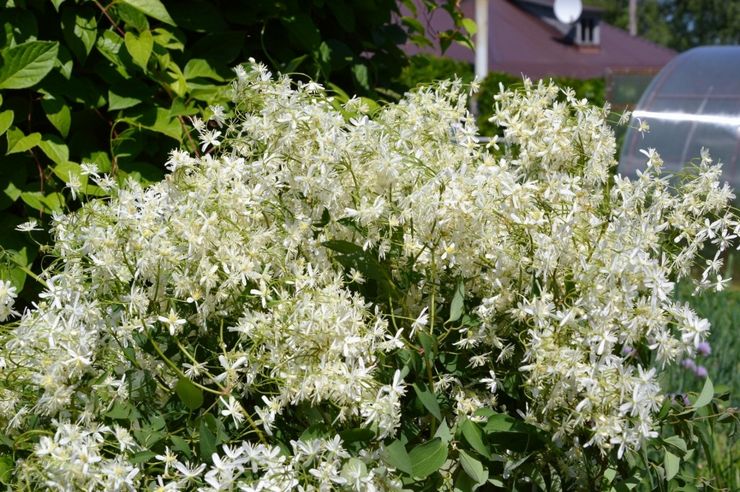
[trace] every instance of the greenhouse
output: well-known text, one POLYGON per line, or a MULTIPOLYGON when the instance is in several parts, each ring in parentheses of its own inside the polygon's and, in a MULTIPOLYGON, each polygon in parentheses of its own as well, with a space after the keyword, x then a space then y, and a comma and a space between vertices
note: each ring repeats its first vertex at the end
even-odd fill
POLYGON ((641 98, 632 116, 633 120, 624 141, 618 170, 624 175, 634 176, 637 170, 644 168, 645 160, 639 149, 655 148, 664 160, 666 171, 676 172, 698 157, 703 147, 709 149, 714 160, 724 163, 724 179, 737 189, 740 184, 740 175, 736 167, 740 164, 740 46, 720 46, 695 48, 678 56, 662 69, 649 86, 641 98), (649 131, 640 133, 638 129, 642 123, 648 123, 649 131))

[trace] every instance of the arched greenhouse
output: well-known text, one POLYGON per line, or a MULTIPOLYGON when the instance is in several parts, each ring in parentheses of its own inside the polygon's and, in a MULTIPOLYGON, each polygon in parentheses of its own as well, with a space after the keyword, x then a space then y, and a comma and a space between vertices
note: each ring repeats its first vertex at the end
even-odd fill
POLYGON ((674 173, 681 170, 687 163, 699 157, 702 147, 708 148, 714 161, 723 163, 724 178, 735 188, 736 193, 740 190, 740 103, 740 46, 697 47, 675 58, 659 72, 643 94, 633 114, 633 118, 623 144, 619 166, 620 174, 633 177, 637 170, 644 168, 646 160, 640 149, 655 148, 664 160, 666 172, 674 173), (643 121, 649 125, 649 131, 645 134, 636 130, 643 121))

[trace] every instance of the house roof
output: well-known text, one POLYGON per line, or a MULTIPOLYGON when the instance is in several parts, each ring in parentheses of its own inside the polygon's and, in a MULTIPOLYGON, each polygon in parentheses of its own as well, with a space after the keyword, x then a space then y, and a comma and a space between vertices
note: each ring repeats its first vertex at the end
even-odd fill
MULTIPOLYGON (((609 70, 619 71, 628 70, 656 72, 676 55, 675 51, 665 48, 639 37, 634 37, 625 31, 600 20, 600 43, 598 47, 579 47, 564 40, 562 33, 552 25, 526 10, 523 3, 535 3, 540 6, 551 6, 553 2, 545 0, 489 0, 489 56, 488 67, 490 71, 498 71, 535 78, 551 76, 565 76, 582 79, 605 76, 609 70)), ((456 43, 445 52, 445 56, 474 63, 474 52, 456 43)), ((447 16, 435 15, 430 20, 431 31, 440 31, 451 28, 451 21, 447 16)), ((467 0, 462 3, 462 9, 466 17, 475 19, 475 1, 467 0)), ((426 51, 410 48, 408 53, 426 51)), ((598 12, 598 9, 588 9, 589 12, 598 12)))

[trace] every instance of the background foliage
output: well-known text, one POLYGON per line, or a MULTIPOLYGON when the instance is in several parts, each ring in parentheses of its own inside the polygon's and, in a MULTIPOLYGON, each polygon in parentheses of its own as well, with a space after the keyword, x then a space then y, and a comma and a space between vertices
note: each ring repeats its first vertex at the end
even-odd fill
MULTIPOLYGON (((358 0, 271 1, 197 0, 6 0, 0 10, 0 192, 0 228, 6 232, 0 240, 0 278, 11 278, 19 291, 24 287, 28 270, 38 270, 39 245, 47 241, 42 231, 30 235, 11 232, 30 216, 45 224, 52 213, 72 208, 78 195, 103 195, 81 172, 80 163, 94 163, 99 170, 121 180, 131 177, 147 183, 162 178, 163 168, 150 164, 165 162, 168 151, 181 147, 197 155, 200 151, 191 134, 190 118, 210 116, 209 106, 223 104, 228 98, 226 81, 232 76, 231 67, 253 56, 279 72, 301 74, 357 94, 378 96, 379 85, 391 96, 405 88, 399 83, 385 83, 396 79, 407 60, 399 46, 409 38, 416 43, 428 43, 422 25, 410 17, 402 17, 396 0, 369 2, 358 0)), ((425 0, 428 8, 444 8, 459 27, 439 34, 443 47, 454 41, 466 42, 460 13, 453 0, 439 4, 425 0)), ((29 284, 22 297, 31 300, 35 286, 29 284)), ((412 12, 416 4, 405 2, 412 12)))
MULTIPOLYGON (((637 5, 638 11, 637 18, 638 35, 678 51, 683 51, 700 45, 733 44, 740 44, 740 3, 735 1, 711 0, 640 0, 637 5)), ((626 30, 629 22, 628 9, 628 0, 591 0, 587 3, 605 8, 604 17, 606 21, 626 30)))

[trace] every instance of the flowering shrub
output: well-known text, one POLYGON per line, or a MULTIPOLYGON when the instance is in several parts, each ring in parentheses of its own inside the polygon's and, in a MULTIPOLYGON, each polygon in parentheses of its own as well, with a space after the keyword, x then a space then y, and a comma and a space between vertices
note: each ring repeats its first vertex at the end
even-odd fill
MULTIPOLYGON (((703 344, 709 325, 671 297, 675 279, 688 275, 709 242, 716 251, 697 286, 722 288, 721 253, 737 235, 738 221, 725 210, 732 195, 707 154, 674 191, 654 150, 646 151, 648 168, 635 182, 613 175, 614 139, 604 119, 608 109, 591 107, 565 90, 566 102, 557 102, 558 87, 541 83, 497 95, 494 122, 505 129, 503 140, 480 146, 462 85, 453 81, 418 90, 370 115, 362 99, 339 105, 317 84, 274 80, 261 64, 237 69, 232 114, 215 107, 211 122, 193 121, 202 139, 202 158, 174 150, 165 180, 146 188, 132 180, 121 186, 89 165, 84 172, 111 197, 89 201, 78 212, 53 219, 55 261, 41 279, 46 288, 37 305, 3 333, 0 414, 9 484, 58 490, 399 490, 539 487, 543 489, 621 487, 641 478, 671 480, 687 447, 683 427, 656 440, 668 415, 679 420, 711 402, 711 381, 689 407, 664 399, 656 378, 664 366, 692 357, 703 344), (645 456, 653 442, 660 444, 659 464, 635 473, 635 457, 645 456)), ((12 291, 2 288, 2 316, 12 315, 12 291)))

